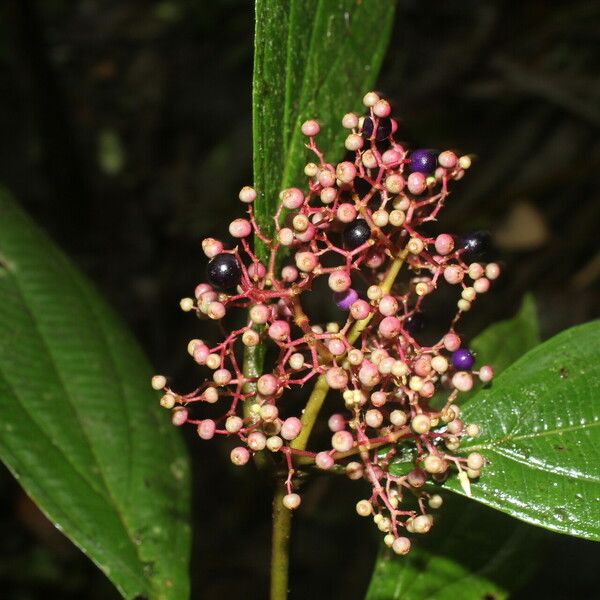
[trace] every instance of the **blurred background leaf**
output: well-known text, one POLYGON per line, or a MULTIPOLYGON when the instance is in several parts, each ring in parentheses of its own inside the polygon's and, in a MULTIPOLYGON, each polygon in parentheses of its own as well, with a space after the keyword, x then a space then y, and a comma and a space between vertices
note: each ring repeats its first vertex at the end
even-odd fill
POLYGON ((0 429, 0 457, 46 516, 99 566, 126 598, 184 599, 188 596, 189 520, 189 486, 187 456, 176 432, 157 406, 155 395, 149 391, 150 369, 137 344, 87 281, 72 266, 65 257, 13 202, 6 190, 0 189, 0 429))

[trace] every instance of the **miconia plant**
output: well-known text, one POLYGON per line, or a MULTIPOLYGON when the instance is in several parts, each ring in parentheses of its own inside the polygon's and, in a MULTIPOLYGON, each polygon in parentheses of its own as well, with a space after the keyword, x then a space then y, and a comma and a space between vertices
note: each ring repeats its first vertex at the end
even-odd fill
POLYGON ((457 329, 461 317, 500 274, 499 265, 486 261, 487 234, 475 231, 461 238, 449 233, 427 234, 427 224, 438 220, 454 181, 462 178, 472 162, 468 156, 457 156, 453 151, 411 150, 397 139, 398 124, 387 101, 371 91, 363 97, 368 114, 346 113, 341 123, 349 132, 344 143, 350 157, 337 164, 328 163, 316 140, 321 126, 311 119, 300 126, 315 160, 305 165, 306 187, 282 189, 273 219, 273 234, 270 238, 254 217, 253 203, 257 196, 253 187, 244 187, 238 197, 247 207, 247 217, 232 220, 228 231, 238 244, 228 249, 220 240, 206 238, 201 245, 208 259, 207 282, 197 285, 194 297, 181 300, 182 309, 219 322, 221 341, 192 339, 187 348, 194 361, 212 372, 193 392, 179 393, 167 386, 165 376, 154 376, 153 387, 164 390, 161 405, 171 410, 174 425, 195 425, 199 438, 225 437, 235 441, 230 456, 235 465, 245 465, 253 454, 265 450, 279 455, 287 468, 283 506, 293 511, 302 502, 294 479, 299 470, 313 467, 367 481, 372 492, 355 506, 358 514, 372 519, 396 554, 406 554, 411 548, 411 535, 427 533, 435 523, 431 511, 440 508, 443 498, 425 484, 440 483, 455 475, 466 495, 485 467, 485 457, 476 451, 464 456, 456 455, 463 439, 479 436, 479 425, 462 421, 459 394, 471 391, 476 379, 488 384, 494 371, 465 346, 457 329), (425 316, 424 303, 443 284, 455 288, 455 314, 441 336, 428 346, 421 337, 425 316), (303 301, 320 279, 325 279, 340 320, 321 323, 309 314, 303 301), (244 349, 267 343, 273 347, 275 357, 267 372, 254 377, 244 373, 241 361, 244 349), (309 436, 318 418, 326 419, 331 438, 322 448, 308 448, 309 436), (295 411, 287 398, 290 389, 313 387, 303 411, 295 411), (329 389, 339 393, 337 409, 323 417, 320 410, 329 389), (390 468, 407 452, 412 456, 412 468, 401 474, 390 468), (268 259, 261 262, 251 244, 253 234, 267 248, 268 259), (205 416, 206 404, 218 404, 220 417, 205 416), (248 318, 238 327, 233 314, 248 310, 248 318))

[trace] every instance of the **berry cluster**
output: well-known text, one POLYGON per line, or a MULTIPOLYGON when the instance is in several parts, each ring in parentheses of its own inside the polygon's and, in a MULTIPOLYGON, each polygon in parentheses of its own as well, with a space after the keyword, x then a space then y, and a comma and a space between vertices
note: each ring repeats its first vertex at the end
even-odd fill
POLYGON ((315 140, 320 128, 316 121, 307 121, 301 126, 316 161, 306 164, 307 187, 283 189, 270 237, 257 223, 252 210, 257 191, 245 186, 238 196, 247 207, 248 217, 233 220, 228 231, 240 243, 228 250, 220 240, 206 238, 201 245, 208 259, 207 280, 196 287, 195 298, 183 298, 181 308, 219 322, 223 336, 217 344, 194 338, 187 348, 195 362, 213 372, 194 392, 177 395, 160 375, 153 377, 153 388, 165 390, 160 404, 171 411, 174 425, 193 424, 204 441, 219 435, 239 440, 231 452, 232 463, 244 466, 256 452, 282 453, 288 474, 283 505, 292 510, 301 504, 294 477, 301 466, 346 473, 352 479, 365 479, 371 486, 371 496, 357 503, 358 514, 371 517, 385 536, 385 541, 397 554, 407 554, 411 542, 404 532, 425 533, 434 523, 427 509, 440 507, 442 499, 425 485, 428 481, 440 482, 456 471, 462 486, 470 494, 470 480, 478 477, 485 461, 481 455, 455 456, 463 436, 478 436, 479 426, 462 422, 456 397, 472 389, 475 377, 486 383, 494 377, 490 365, 474 370, 475 357, 454 330, 461 316, 500 274, 498 264, 481 262, 489 240, 484 232, 474 232, 461 239, 445 232, 428 238, 422 226, 435 221, 448 196, 451 181, 461 179, 472 161, 451 151, 409 150, 394 138, 399 124, 392 117, 389 103, 372 92, 363 97, 368 115, 346 114, 341 122, 350 132, 344 144, 350 158, 336 165, 327 163, 315 140), (457 287, 457 311, 446 332, 429 347, 419 342, 424 302, 441 284, 457 287), (340 322, 315 323, 303 306, 303 294, 310 291, 318 278, 326 278, 335 304, 344 315, 340 322), (326 417, 331 436, 326 447, 314 452, 306 449, 308 437, 327 393, 332 390, 339 396, 337 412, 326 417), (268 371, 256 377, 242 371, 241 352, 260 344, 273 345, 276 357, 268 371), (302 415, 291 413, 284 399, 287 388, 304 387, 314 380, 315 384, 302 415), (407 448, 414 454, 414 464, 406 475, 393 474, 389 468, 407 448), (242 327, 226 327, 227 313, 241 309, 249 313, 242 327), (220 418, 199 418, 200 406, 217 403, 222 409, 220 418), (253 236, 267 249, 268 260, 260 261, 252 245, 253 236), (408 493, 417 498, 412 508, 401 502, 408 493), (284 254, 288 259, 281 268, 277 260, 284 254))

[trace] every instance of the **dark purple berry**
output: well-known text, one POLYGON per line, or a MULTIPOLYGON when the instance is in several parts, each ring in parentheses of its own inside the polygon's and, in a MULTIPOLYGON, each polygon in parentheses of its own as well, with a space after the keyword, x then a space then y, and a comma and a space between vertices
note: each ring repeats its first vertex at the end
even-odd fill
POLYGON ((359 297, 357 292, 354 289, 350 288, 343 292, 338 292, 334 293, 334 299, 337 306, 341 309, 346 311, 350 309, 350 307, 359 297))
POLYGON ((371 230, 367 222, 363 219, 356 219, 345 228, 343 235, 345 245, 348 249, 353 250, 366 243, 371 238, 371 230))
MULTIPOLYGON (((375 137, 376 141, 381 141, 385 139, 390 135, 392 129, 391 118, 378 118, 378 125, 375 137)), ((372 119, 369 117, 365 117, 362 128, 363 135, 367 138, 372 138, 374 124, 372 119)))
POLYGON ((437 154, 435 151, 427 149, 417 149, 412 152, 410 156, 411 163, 410 164, 410 168, 412 172, 419 172, 425 174, 429 174, 434 172, 437 166, 437 154))
POLYGON ((417 313, 415 312, 406 318, 403 323, 403 327, 410 335, 414 335, 423 330, 425 324, 425 320, 422 313, 417 313))
POLYGON ((207 277, 210 284, 217 288, 225 290, 235 288, 240 281, 241 275, 241 268, 236 258, 232 254, 222 253, 217 255, 208 263, 207 272, 207 277))
POLYGON ((460 245, 464 250, 462 257, 465 260, 472 260, 480 257, 486 254, 490 247, 490 234, 486 231, 475 231, 465 236, 461 241, 460 245))
POLYGON ((473 366, 475 362, 475 357, 467 348, 461 348, 453 352, 451 357, 452 363, 456 369, 463 370, 470 370, 473 366))

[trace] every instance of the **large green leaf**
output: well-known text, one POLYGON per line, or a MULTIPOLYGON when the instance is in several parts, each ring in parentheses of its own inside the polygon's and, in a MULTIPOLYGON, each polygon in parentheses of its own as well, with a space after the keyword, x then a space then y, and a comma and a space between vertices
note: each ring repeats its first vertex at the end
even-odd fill
MULTIPOLYGON (((570 535, 600 540, 600 393, 600 320, 566 330, 530 351, 500 375, 488 389, 483 389, 463 406, 465 421, 478 423, 482 429, 481 436, 461 444, 461 452, 480 451, 489 462, 478 482, 472 485, 472 498, 527 522, 570 535)), ((454 477, 446 485, 455 492, 464 493, 454 477)))
POLYGON ((330 162, 339 159, 344 153, 343 141, 347 132, 341 126, 341 118, 346 111, 360 110, 362 96, 375 82, 388 44, 393 22, 396 0, 257 0, 253 92, 254 182, 258 195, 255 205, 258 222, 270 233, 280 189, 302 183, 304 165, 307 158, 305 139, 300 130, 301 123, 308 118, 317 118, 323 126, 318 139, 320 148, 325 151, 330 162))
POLYGON ((160 415, 155 396, 149 390, 150 369, 141 351, 124 326, 70 262, 12 201, 8 193, 0 188, 0 457, 46 515, 101 568, 127 598, 184 599, 188 594, 188 561, 190 546, 190 529, 188 521, 189 479, 185 449, 166 415, 160 415))
POLYGON ((539 536, 531 534, 533 529, 508 516, 488 508, 445 493, 444 504, 436 514, 436 525, 429 534, 413 539, 413 547, 407 556, 399 557, 382 545, 365 600, 481 600, 487 598, 501 600, 508 597, 510 593, 523 584, 536 566, 538 552, 539 536))
MULTIPOLYGON (((421 600, 425 598, 441 600, 480 600, 485 597, 504 598, 524 582, 534 566, 532 555, 540 540, 540 531, 480 504, 449 496, 444 498, 444 504, 436 514, 436 525, 428 535, 415 538, 411 551, 407 557, 396 557, 383 545, 378 557, 366 600, 421 600)), ((524 298, 521 308, 515 317, 491 325, 472 341, 470 346, 478 355, 478 362, 492 364, 497 374, 540 342, 536 308, 532 295, 524 298)), ((400 460, 392 469, 399 476, 412 467, 412 458, 408 452, 406 462, 400 460)))

